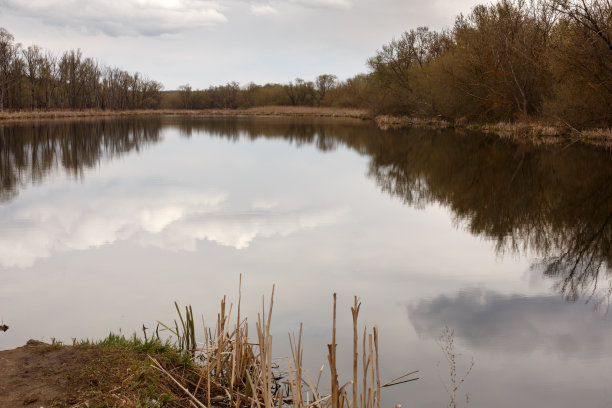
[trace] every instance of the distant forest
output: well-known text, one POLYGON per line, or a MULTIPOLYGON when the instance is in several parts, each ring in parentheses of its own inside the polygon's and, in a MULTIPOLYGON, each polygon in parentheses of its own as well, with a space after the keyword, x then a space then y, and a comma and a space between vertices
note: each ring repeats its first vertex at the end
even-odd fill
POLYGON ((312 81, 297 78, 289 83, 260 85, 252 83, 242 86, 236 82, 200 90, 184 85, 173 91, 163 91, 163 85, 140 74, 100 65, 96 60, 83 56, 81 50, 71 50, 58 55, 34 45, 23 48, 8 31, 0 27, 0 110, 102 109, 107 110, 151 109, 232 109, 274 105, 345 107, 367 109, 376 114, 406 115, 420 117, 437 117, 454 121, 503 121, 542 119, 564 122, 577 127, 612 126, 612 0, 502 0, 493 4, 475 6, 468 15, 458 15, 452 28, 437 32, 423 26, 406 32, 381 47, 367 62, 370 71, 342 81, 332 74, 320 75, 312 81))

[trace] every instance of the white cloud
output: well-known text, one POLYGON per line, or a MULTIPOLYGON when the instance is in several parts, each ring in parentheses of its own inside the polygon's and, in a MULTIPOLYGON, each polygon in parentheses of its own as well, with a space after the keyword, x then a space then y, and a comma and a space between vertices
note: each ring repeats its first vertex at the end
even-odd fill
POLYGON ((182 218, 184 214, 184 209, 176 206, 165 206, 165 207, 150 209, 152 208, 145 208, 139 213, 140 222, 144 230, 151 233, 157 233, 162 231, 162 230, 173 222, 182 218))
POLYGON ((193 0, 90 0, 86 2, 71 0, 31 0, 26 2, 15 0, 0 0, 0 8, 2 12, 37 19, 51 25, 71 27, 81 31, 93 33, 102 32, 110 36, 129 35, 141 35, 152 36, 178 32, 182 30, 226 22, 227 18, 221 13, 221 7, 217 2, 193 0))
POLYGON ((277 10, 271 6, 267 5, 251 5, 250 10, 251 8, 251 12, 255 15, 274 15, 279 14, 277 10))

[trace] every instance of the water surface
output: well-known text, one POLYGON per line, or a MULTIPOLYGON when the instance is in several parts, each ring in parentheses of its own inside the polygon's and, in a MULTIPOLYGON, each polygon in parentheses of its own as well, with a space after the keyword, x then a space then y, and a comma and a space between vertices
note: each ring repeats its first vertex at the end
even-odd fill
POLYGON ((402 403, 404 407, 442 407, 449 404, 443 383, 448 381, 448 367, 437 340, 446 327, 453 330, 459 371, 465 370, 473 358, 476 365, 459 391, 462 404, 469 392, 469 407, 609 407, 612 403, 612 319, 607 310, 612 249, 612 163, 609 154, 579 145, 534 147, 480 134, 415 130, 382 133, 366 122, 336 119, 173 117, 144 118, 0 125, 0 316, 11 328, 0 336, 0 350, 22 345, 29 339, 103 338, 109 331, 130 333, 174 318, 172 302, 189 303, 212 323, 222 294, 235 298, 239 275, 243 274, 243 306, 252 320, 260 309, 261 297, 277 284, 273 322, 276 354, 288 356, 287 334, 304 322, 307 368, 313 373, 326 361, 325 346, 330 340, 332 292, 339 293, 339 352, 348 373, 351 349, 350 306, 356 294, 363 301, 361 323, 380 326, 382 380, 419 368, 421 380, 384 391, 384 405, 402 403))

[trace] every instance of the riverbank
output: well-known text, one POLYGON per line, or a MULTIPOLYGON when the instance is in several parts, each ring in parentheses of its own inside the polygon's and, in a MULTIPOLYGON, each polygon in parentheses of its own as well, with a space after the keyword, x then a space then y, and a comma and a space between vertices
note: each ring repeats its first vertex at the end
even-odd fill
POLYGON ((323 107, 264 106, 246 109, 233 109, 177 110, 129 110, 123 111, 101 110, 79 110, 35 111, 0 112, 0 122, 8 122, 38 120, 84 118, 130 116, 165 115, 203 115, 226 116, 282 116, 305 117, 330 117, 364 119, 372 119, 371 115, 367 110, 323 107))
POLYGON ((529 142, 537 145, 576 142, 580 142, 601 147, 612 148, 612 128, 595 128, 583 130, 577 129, 566 123, 536 120, 524 122, 473 123, 465 120, 449 121, 437 118, 421 118, 401 116, 378 115, 374 119, 378 127, 383 130, 414 128, 443 129, 469 130, 493 134, 503 138, 508 138, 520 142, 529 142))
POLYGON ((450 129, 484 132, 521 142, 529 142, 537 145, 580 142, 608 149, 612 148, 612 128, 596 128, 579 130, 566 123, 538 120, 515 122, 481 123, 469 122, 465 120, 450 121, 438 118, 422 118, 405 116, 375 115, 367 110, 342 108, 295 106, 265 106, 245 109, 169 110, 132 110, 122 111, 100 110, 78 110, 0 112, 0 123, 61 119, 83 119, 101 117, 114 117, 164 115, 199 115, 222 116, 261 116, 350 118, 364 120, 373 120, 382 131, 411 128, 450 129))

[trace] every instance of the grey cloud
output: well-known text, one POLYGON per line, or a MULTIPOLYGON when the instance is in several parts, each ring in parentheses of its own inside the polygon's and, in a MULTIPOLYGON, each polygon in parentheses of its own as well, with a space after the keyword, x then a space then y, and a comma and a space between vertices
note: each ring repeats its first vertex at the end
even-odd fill
POLYGON ((0 9, 5 13, 37 19, 49 25, 63 26, 94 34, 101 32, 110 36, 134 35, 154 36, 177 32, 186 29, 227 22, 227 18, 220 12, 222 8, 217 2, 192 0, 176 0, 172 1, 156 0, 91 0, 87 2, 83 2, 72 0, 63 0, 49 1, 43 0, 23 2, 15 0, 0 0, 0 9))
POLYGON ((252 4, 251 9, 252 11, 256 9, 261 10, 265 10, 269 11, 273 9, 276 13, 277 8, 287 4, 314 9, 348 9, 352 7, 354 2, 353 0, 242 0, 252 4))
POLYGON ((289 0, 290 3, 299 4, 299 5, 311 8, 337 8, 344 9, 352 7, 353 4, 353 0, 289 0))
POLYGON ((516 295, 507 295, 479 289, 463 290, 455 296, 440 296, 431 300, 423 300, 408 307, 409 318, 419 336, 429 338, 437 338, 445 327, 453 329, 456 337, 473 348, 506 353, 526 353, 539 349, 555 354, 589 356, 596 355, 612 346, 612 316, 598 312, 589 305, 565 302, 558 296, 542 296, 528 297, 516 295))

